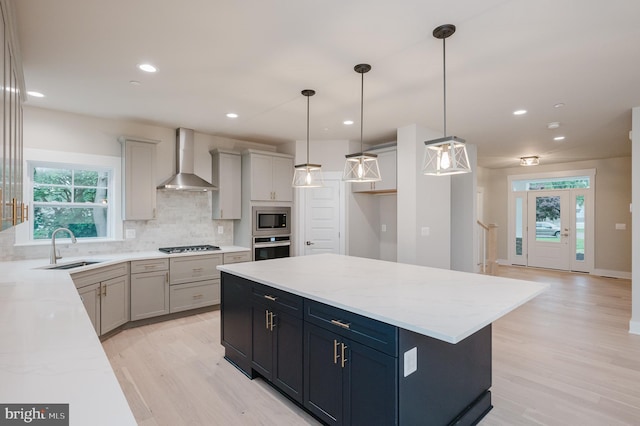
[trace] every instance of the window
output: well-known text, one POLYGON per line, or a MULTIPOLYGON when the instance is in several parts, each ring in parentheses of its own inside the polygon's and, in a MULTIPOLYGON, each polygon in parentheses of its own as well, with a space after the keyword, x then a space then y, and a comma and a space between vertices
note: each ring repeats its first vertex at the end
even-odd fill
POLYGON ((112 172, 110 169, 88 166, 50 163, 32 162, 29 169, 32 187, 32 201, 33 205, 32 240, 50 239, 53 231, 57 228, 64 227, 69 228, 78 239, 106 238, 112 235, 111 222, 110 194, 112 172))

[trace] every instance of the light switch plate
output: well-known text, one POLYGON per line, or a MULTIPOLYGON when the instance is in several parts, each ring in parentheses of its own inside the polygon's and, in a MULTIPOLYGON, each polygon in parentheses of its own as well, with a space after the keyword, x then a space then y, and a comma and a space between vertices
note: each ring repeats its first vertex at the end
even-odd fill
POLYGON ((385 232, 387 231, 387 227, 386 224, 382 224, 381 227, 381 232, 385 232))
POLYGON ((430 234, 430 228, 428 227, 422 227, 421 230, 421 236, 429 236, 430 234))
POLYGON ((126 229, 125 232, 125 238, 128 239, 134 239, 136 236, 136 230, 134 229, 126 229))
POLYGON ((417 346, 404 353, 404 378, 417 371, 417 346))
POLYGON ((218 234, 224 234, 224 227, 222 226, 218 226, 218 234))

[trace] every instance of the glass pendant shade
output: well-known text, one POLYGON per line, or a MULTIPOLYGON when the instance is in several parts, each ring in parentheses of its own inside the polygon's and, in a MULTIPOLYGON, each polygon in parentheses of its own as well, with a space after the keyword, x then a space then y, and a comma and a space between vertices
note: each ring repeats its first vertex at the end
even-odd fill
POLYGON ((304 164, 295 165, 293 178, 292 187, 297 188, 315 188, 323 186, 323 180, 321 168, 321 165, 317 164, 309 164, 309 98, 315 94, 314 90, 307 89, 300 92, 307 97, 307 139, 306 143, 307 151, 307 162, 304 164))
POLYGON ((377 159, 377 155, 368 153, 357 153, 348 155, 347 154, 343 176, 343 181, 354 182, 373 182, 380 181, 381 177, 377 159))
POLYGON ((354 67, 354 71, 361 74, 361 93, 360 146, 360 152, 352 154, 346 155, 346 160, 343 175, 343 181, 350 182, 372 182, 381 181, 381 177, 378 162, 377 155, 363 152, 363 104, 364 82, 364 74, 371 70, 370 64, 359 64, 354 67))
POLYGON ((464 140, 455 136, 450 136, 425 142, 425 151, 422 171, 424 175, 433 175, 438 176, 459 174, 471 172, 471 169, 464 140))
POLYGON ((315 164, 301 164, 295 166, 292 186, 299 188, 315 188, 323 186, 323 178, 321 169, 321 165, 315 164))

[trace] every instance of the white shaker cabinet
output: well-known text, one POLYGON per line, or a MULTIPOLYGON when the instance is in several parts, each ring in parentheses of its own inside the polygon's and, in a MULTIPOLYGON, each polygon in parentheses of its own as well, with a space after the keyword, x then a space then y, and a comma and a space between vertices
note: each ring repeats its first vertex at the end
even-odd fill
POLYGON ((291 202, 293 198, 292 182, 293 176, 293 157, 289 155, 250 150, 243 154, 243 168, 247 166, 250 182, 251 201, 274 201, 291 202))
POLYGON ((146 220, 155 219, 156 215, 156 146, 159 141, 138 138, 120 137, 119 141, 122 145, 122 169, 123 197, 122 216, 124 220, 146 220))
POLYGON ((80 272, 71 275, 84 305, 98 335, 102 335, 130 321, 130 285, 129 262, 125 262, 116 265, 112 265, 80 272))
POLYGON ((215 149, 210 152, 212 159, 212 184, 218 187, 218 191, 213 192, 212 197, 213 210, 212 215, 212 219, 240 219, 241 217, 241 155, 237 152, 215 149))
POLYGON ((382 180, 377 182, 352 183, 352 192, 379 193, 392 192, 396 192, 397 188, 397 154, 396 147, 394 146, 389 148, 367 150, 366 152, 377 154, 379 167, 382 180))
POLYGON ((131 262, 131 321, 154 317, 169 313, 169 259, 150 259, 148 260, 139 260, 131 262))

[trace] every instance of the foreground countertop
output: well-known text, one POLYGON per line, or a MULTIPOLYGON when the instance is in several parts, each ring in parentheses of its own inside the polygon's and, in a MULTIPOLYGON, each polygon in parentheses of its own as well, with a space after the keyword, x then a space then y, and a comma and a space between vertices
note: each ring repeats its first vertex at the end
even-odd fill
MULTIPOLYGON (((89 425, 137 425, 110 364, 82 303, 68 271, 39 269, 48 265, 48 259, 37 259, 9 262, 0 262, 0 404, 14 403, 29 404, 70 403, 70 425, 89 425)), ((61 259, 60 264, 81 260, 101 260, 98 264, 73 269, 73 272, 92 269, 125 261, 185 256, 185 254, 167 254, 155 252, 137 252, 61 259)), ((205 252, 191 255, 247 251, 247 248, 235 247, 221 247, 221 251, 205 252)))
POLYGON ((450 343, 457 343, 548 289, 548 284, 390 262, 331 254, 314 255, 217 266, 220 270, 320 302, 324 303, 450 343))

